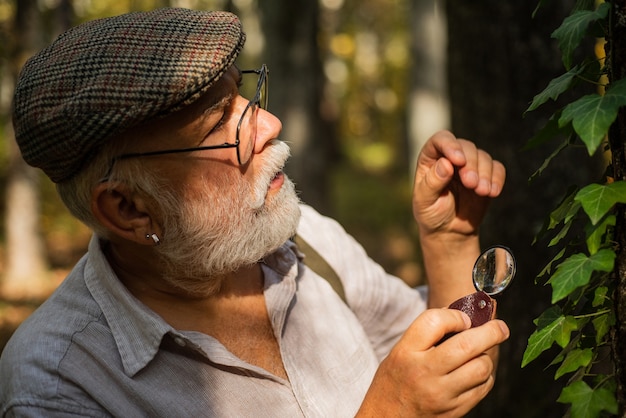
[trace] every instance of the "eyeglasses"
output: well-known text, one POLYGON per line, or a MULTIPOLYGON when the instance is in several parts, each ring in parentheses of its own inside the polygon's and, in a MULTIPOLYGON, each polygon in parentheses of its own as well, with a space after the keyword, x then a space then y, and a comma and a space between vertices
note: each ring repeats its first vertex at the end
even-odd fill
POLYGON ((268 97, 268 68, 264 63, 260 69, 246 70, 241 71, 242 75, 251 74, 257 74, 258 78, 255 95, 248 103, 241 116, 238 122, 236 132, 235 142, 232 143, 228 142, 217 145, 175 149, 170 149, 146 152, 142 152, 122 154, 113 158, 106 175, 103 179, 108 179, 114 166, 117 161, 135 158, 168 154, 183 153, 187 153, 196 151, 229 148, 236 148, 238 162, 241 166, 246 165, 249 161, 253 152, 257 128, 257 107, 263 109, 267 109, 268 97))

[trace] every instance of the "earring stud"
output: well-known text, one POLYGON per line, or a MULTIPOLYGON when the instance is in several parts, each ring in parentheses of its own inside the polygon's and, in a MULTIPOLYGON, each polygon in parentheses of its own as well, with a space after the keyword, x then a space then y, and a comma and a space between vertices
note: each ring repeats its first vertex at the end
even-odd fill
POLYGON ((148 240, 152 239, 155 245, 159 245, 160 244, 160 240, 157 234, 155 233, 151 233, 153 234, 146 234, 146 239, 148 240))

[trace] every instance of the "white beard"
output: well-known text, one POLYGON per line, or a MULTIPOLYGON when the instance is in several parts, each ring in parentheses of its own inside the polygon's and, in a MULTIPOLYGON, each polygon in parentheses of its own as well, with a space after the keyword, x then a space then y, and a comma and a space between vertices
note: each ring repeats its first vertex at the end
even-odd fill
POLYGON ((157 249, 165 263, 163 278, 173 285, 192 294, 211 294, 218 290, 220 285, 216 278, 253 264, 278 248, 295 233, 300 216, 299 202, 293 182, 285 176, 284 183, 276 195, 267 199, 268 186, 274 177, 282 168, 289 155, 289 147, 282 141, 274 141, 263 152, 263 167, 252 186, 241 177, 210 180, 215 187, 208 188, 205 199, 189 200, 184 206, 177 202, 164 203, 162 208, 165 215, 162 242, 157 249))

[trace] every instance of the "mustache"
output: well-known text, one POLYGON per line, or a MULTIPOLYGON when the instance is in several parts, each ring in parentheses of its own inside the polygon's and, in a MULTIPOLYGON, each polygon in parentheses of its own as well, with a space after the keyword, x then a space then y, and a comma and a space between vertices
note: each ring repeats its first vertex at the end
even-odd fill
POLYGON ((269 146, 262 153, 264 160, 260 171, 258 177, 253 186, 254 198, 251 206, 255 209, 262 208, 265 203, 265 199, 269 185, 276 174, 282 171, 288 159, 291 155, 291 151, 289 145, 279 139, 274 139, 268 142, 269 146))

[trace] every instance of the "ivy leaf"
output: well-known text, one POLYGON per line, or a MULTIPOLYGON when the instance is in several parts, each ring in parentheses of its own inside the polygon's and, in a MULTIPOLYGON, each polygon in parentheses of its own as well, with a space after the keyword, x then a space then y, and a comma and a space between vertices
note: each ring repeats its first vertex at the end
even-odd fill
POLYGON ((584 96, 569 104, 565 107, 559 120, 559 125, 564 126, 571 121, 574 129, 586 146, 590 156, 594 154, 607 133, 610 126, 616 119, 618 110, 621 106, 626 106, 626 79, 621 79, 612 84, 610 89, 608 89, 604 95, 596 94, 592 94, 584 96))
MULTIPOLYGON (((562 127, 560 127, 558 122, 563 111, 557 110, 546 123, 521 149, 525 151, 536 148, 541 145, 554 140, 555 138, 562 137, 570 138, 573 134, 573 128, 570 123, 562 127)), ((565 142, 565 146, 573 141, 569 140, 565 142)), ((564 148, 563 144, 560 148, 564 148)))
POLYGON ((612 326, 615 325, 615 315, 611 312, 599 316, 593 319, 592 323, 596 332, 596 344, 600 345, 603 340, 604 336, 608 333, 612 326))
POLYGON ((566 69, 570 70, 574 50, 578 47, 585 35, 586 31, 590 24, 598 20, 604 19, 607 15, 610 7, 608 3, 603 3, 594 11, 584 10, 580 10, 565 18, 561 26, 552 33, 551 37, 557 39, 562 53, 562 60, 566 69))
POLYGON ((592 418, 599 417, 602 411, 606 411, 610 414, 614 415, 618 413, 618 405, 613 392, 605 388, 598 388, 594 390, 583 381, 576 381, 563 389, 557 401, 561 403, 571 403, 571 418, 592 418))
POLYGON ((553 237, 548 244, 548 247, 551 247, 557 244, 567 235, 572 224, 570 223, 566 223, 562 229, 553 237))
POLYGON ((601 286, 596 289, 594 293, 594 297, 592 303, 592 307, 596 308, 603 305, 606 299, 607 300, 608 299, 607 295, 608 291, 608 287, 604 286, 601 286))
POLYGON ((537 279, 551 272, 552 270, 552 265, 562 258, 565 253, 565 248, 563 248, 542 270, 537 276, 535 280, 535 283, 537 283, 537 279))
POLYGON ((550 99, 556 101, 559 95, 569 89, 577 76, 581 73, 582 69, 581 67, 577 65, 566 73, 550 81, 547 87, 540 93, 535 96, 532 102, 525 112, 526 113, 534 110, 546 102, 550 99))
POLYGON ((577 288, 588 284, 592 274, 595 271, 602 271, 609 272, 613 270, 614 261, 616 256, 614 252, 608 249, 604 249, 589 257, 582 253, 574 254, 560 264, 552 277, 548 281, 553 288, 552 303, 555 303, 566 297, 577 288))
POLYGON ((594 225, 607 214, 612 207, 617 203, 626 203, 626 182, 622 181, 618 181, 605 185, 595 184, 591 184, 583 188, 576 194, 575 199, 581 203, 585 212, 589 217, 593 225, 594 225))
POLYGON ((589 365, 593 357, 593 349, 587 348, 582 350, 580 349, 576 349, 569 352, 561 365, 557 370, 555 374, 555 380, 559 378, 565 374, 573 372, 577 370, 581 367, 585 367, 589 365))
POLYGON ((601 247, 603 243, 603 238, 608 228, 616 225, 616 215, 610 215, 604 218, 599 224, 595 225, 588 225, 586 236, 587 234, 586 242, 588 250, 590 254, 595 254, 601 247))
POLYGON ((537 176, 541 175, 548 166, 553 159, 562 151, 568 147, 570 142, 569 140, 564 140, 558 147, 549 157, 545 159, 541 166, 531 175, 529 179, 529 183, 533 181, 537 176))
POLYGON ((562 222, 569 223, 578 211, 580 209, 581 203, 575 199, 576 196, 579 191, 578 189, 574 188, 562 201, 557 208, 550 213, 549 217, 550 223, 549 221, 548 229, 553 229, 557 225, 562 222))
POLYGON ((529 337, 528 344, 523 356, 521 368, 535 359, 543 352, 549 349, 556 342, 559 346, 564 347, 569 343, 571 332, 578 329, 578 322, 573 316, 564 316, 558 306, 554 306, 543 313, 537 320, 537 330, 529 337))

